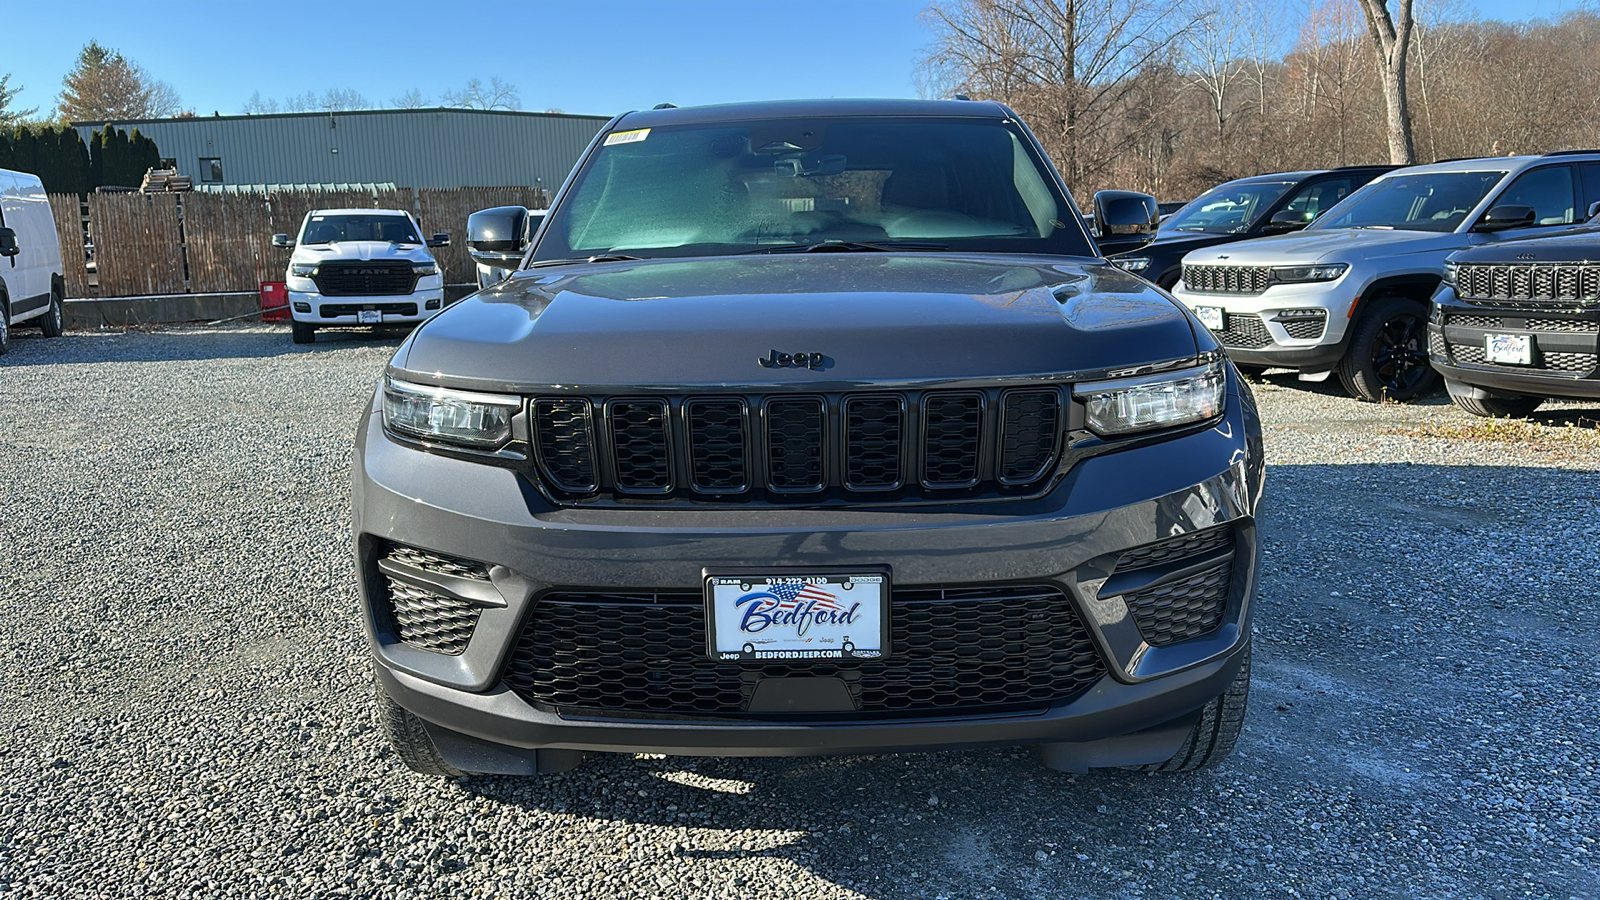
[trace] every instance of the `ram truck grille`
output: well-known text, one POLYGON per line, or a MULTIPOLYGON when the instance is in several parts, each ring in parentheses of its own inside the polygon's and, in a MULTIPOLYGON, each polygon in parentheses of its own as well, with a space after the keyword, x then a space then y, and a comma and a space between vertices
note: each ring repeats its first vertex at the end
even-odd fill
POLYGON ((317 272, 313 279, 320 293, 329 297, 352 296, 383 296, 406 295, 413 292, 417 277, 410 261, 395 262, 385 261, 353 261, 349 262, 326 262, 319 264, 317 272))

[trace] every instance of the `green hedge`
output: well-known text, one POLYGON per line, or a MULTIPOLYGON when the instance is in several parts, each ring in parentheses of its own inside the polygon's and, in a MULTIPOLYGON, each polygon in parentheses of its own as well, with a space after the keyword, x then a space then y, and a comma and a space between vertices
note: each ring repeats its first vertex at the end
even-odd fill
POLYGON ((135 129, 130 133, 109 127, 93 131, 87 147, 76 130, 68 125, 30 124, 19 126, 9 132, 0 132, 0 167, 39 175, 47 192, 85 194, 100 186, 139 187, 147 169, 160 166, 160 153, 155 143, 135 129))

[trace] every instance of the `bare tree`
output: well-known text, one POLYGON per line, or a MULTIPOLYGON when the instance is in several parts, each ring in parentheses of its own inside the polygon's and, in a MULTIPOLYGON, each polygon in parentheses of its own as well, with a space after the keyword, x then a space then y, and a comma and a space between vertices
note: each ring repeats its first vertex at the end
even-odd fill
POLYGON ((513 110, 520 108, 520 97, 517 88, 496 75, 486 84, 479 77, 471 77, 463 89, 454 91, 446 91, 441 94, 444 103, 449 106, 473 109, 490 110, 494 109, 513 110))
POLYGON ((392 107, 398 109, 416 109, 425 108, 431 105, 431 101, 416 88, 412 88, 399 97, 391 98, 390 102, 392 107))
POLYGON ((1388 121, 1387 136, 1391 163, 1408 165, 1415 162, 1415 151, 1407 95, 1407 62, 1413 27, 1413 0, 1398 0, 1398 10, 1392 17, 1386 0, 1359 0, 1366 16, 1372 48, 1377 55, 1388 121))
POLYGON ((242 112, 247 115, 266 114, 273 114, 282 111, 280 103, 274 98, 264 98, 259 91, 255 91, 242 107, 242 112))
POLYGON ((9 87, 11 74, 0 75, 0 127, 9 128, 14 126, 37 113, 37 107, 26 109, 13 109, 11 105, 24 88, 20 85, 14 88, 9 87))
POLYGON ((269 97, 262 97, 259 91, 254 92, 241 110, 247 114, 268 114, 282 112, 311 112, 359 110, 372 108, 366 97, 353 88, 329 88, 319 95, 314 91, 308 90, 302 94, 291 95, 282 101, 269 97))
POLYGON ((1238 58, 1247 46, 1247 33, 1258 26, 1236 0, 1210 0, 1180 41, 1188 71, 1189 83, 1204 92, 1210 101, 1211 121, 1215 128, 1215 139, 1219 153, 1227 153, 1228 90, 1245 71, 1238 58))
POLYGON ((1081 190, 1089 180, 1102 176, 1119 156, 1138 144, 1152 119, 1133 120, 1123 113, 1140 74, 1164 66, 1195 18, 1186 3, 1161 3, 1156 0, 942 0, 929 8, 927 15, 936 37, 926 65, 926 83, 1008 103, 1032 124, 1071 186, 1081 190))

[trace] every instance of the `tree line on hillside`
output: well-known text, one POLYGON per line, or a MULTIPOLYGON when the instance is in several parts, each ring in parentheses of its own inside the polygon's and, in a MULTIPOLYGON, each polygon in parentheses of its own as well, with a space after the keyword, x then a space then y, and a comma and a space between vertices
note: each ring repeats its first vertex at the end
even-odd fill
POLYGON ((130 132, 108 126, 93 131, 87 146, 76 129, 69 125, 35 124, 18 126, 8 133, 0 131, 0 167, 38 175, 48 193, 86 194, 99 187, 139 187, 146 170, 160 166, 160 152, 154 141, 134 129, 130 132))
MULTIPOLYGON (((1390 161, 1381 54, 1357 0, 1234 0, 1200 0, 1190 4, 1156 0, 938 0, 927 13, 935 38, 920 73, 925 95, 956 93, 1006 102, 1030 124, 1079 198, 1106 187, 1145 190, 1166 199, 1186 199, 1222 181, 1254 174, 1390 161)), ((1416 161, 1600 147, 1600 14, 1579 10, 1554 21, 1515 23, 1473 20, 1446 0, 1418 7, 1405 67, 1416 161)))

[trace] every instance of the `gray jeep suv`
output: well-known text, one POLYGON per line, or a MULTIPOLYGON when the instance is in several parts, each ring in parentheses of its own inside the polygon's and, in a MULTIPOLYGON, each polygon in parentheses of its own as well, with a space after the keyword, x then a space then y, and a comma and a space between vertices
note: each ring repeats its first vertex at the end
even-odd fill
POLYGON ((560 772, 595 750, 704 755, 799 755, 1030 744, 1050 767, 1194 768, 1224 758, 1240 731, 1249 684, 1250 618, 1259 547, 1255 515, 1264 479, 1259 425, 1252 397, 1209 332, 1163 292, 1100 259, 1061 180, 1016 114, 996 103, 829 101, 650 110, 614 119, 584 154, 514 275, 423 324, 396 352, 359 427, 353 471, 354 543, 383 725, 400 758, 428 774, 560 772))

